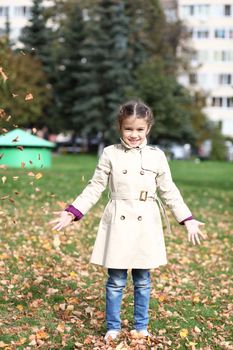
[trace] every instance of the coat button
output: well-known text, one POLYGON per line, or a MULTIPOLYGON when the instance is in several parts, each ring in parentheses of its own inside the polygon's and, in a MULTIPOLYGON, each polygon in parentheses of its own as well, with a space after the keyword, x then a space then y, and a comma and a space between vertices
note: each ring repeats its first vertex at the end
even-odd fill
POLYGON ((123 174, 126 174, 127 172, 127 170, 123 170, 123 174))
POLYGON ((142 169, 140 172, 141 175, 144 175, 145 173, 142 169))
POLYGON ((120 218, 121 220, 125 220, 125 216, 122 215, 120 218))
POLYGON ((138 221, 141 221, 142 220, 142 216, 138 216, 138 221))

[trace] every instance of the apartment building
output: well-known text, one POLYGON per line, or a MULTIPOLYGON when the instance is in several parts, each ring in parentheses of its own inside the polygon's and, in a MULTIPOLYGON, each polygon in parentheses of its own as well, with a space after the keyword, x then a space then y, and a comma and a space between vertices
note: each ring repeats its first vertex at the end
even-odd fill
POLYGON ((223 134, 233 137, 233 0, 177 0, 177 15, 185 24, 189 29, 191 38, 190 43, 194 50, 190 58, 190 62, 192 69, 189 75, 185 74, 181 74, 179 79, 182 84, 191 89, 196 90, 201 90, 206 94, 207 98, 205 111, 211 120, 217 123, 221 123, 223 134))
POLYGON ((32 0, 0 0, 0 35, 4 35, 6 27, 6 22, 7 18, 9 18, 10 26, 10 37, 13 42, 17 44, 21 29, 26 25, 27 25, 29 17, 31 12, 32 0))

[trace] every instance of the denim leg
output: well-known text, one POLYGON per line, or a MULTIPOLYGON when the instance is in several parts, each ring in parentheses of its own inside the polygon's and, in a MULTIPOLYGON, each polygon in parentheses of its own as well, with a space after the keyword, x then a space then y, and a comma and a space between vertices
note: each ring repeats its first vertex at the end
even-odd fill
POLYGON ((134 328, 137 330, 146 330, 149 322, 149 315, 148 315, 150 296, 150 287, 151 283, 150 276, 150 271, 147 269, 132 269, 132 274, 134 286, 134 328))
POLYGON ((109 276, 106 285, 106 314, 107 330, 121 330, 121 323, 120 314, 123 291, 126 284, 127 276, 127 269, 108 269, 108 274, 109 276))

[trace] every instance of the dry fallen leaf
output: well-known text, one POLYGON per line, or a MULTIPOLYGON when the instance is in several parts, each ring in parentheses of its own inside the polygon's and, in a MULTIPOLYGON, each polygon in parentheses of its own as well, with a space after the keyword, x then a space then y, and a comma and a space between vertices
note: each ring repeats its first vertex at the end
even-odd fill
POLYGON ((28 101, 33 99, 33 95, 30 93, 28 93, 25 97, 25 101, 28 101))
POLYGON ((5 74, 2 67, 0 67, 0 75, 1 75, 4 82, 8 79, 7 75, 5 74))

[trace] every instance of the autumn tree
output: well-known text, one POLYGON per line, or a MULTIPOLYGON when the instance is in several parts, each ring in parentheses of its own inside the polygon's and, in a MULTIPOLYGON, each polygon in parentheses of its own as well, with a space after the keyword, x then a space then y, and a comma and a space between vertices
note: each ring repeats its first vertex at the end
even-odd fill
POLYGON ((41 66, 41 63, 37 60, 32 60, 30 56, 24 55, 22 53, 14 52, 9 48, 5 40, 3 38, 0 42, 0 64, 6 75, 7 79, 0 78, 1 79, 0 88, 1 104, 0 108, 4 110, 9 115, 12 117, 12 122, 20 126, 28 127, 37 125, 41 123, 46 123, 46 118, 43 114, 43 107, 48 103, 49 97, 49 92, 46 88, 46 78, 41 66))

